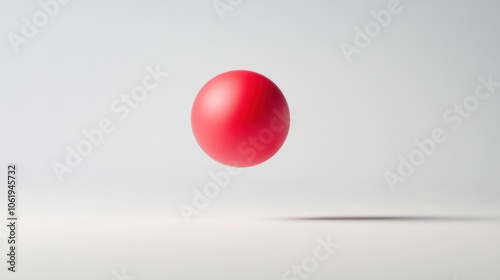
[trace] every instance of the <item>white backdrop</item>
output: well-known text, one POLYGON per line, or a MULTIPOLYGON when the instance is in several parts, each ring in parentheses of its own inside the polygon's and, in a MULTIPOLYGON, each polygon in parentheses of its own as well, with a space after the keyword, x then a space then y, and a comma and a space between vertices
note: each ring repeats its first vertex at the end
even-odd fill
MULTIPOLYGON (((19 274, 13 275, 0 266, 0 275, 15 279, 110 279, 123 266, 138 279, 257 279, 279 279, 289 266, 312 253, 316 238, 329 234, 340 239, 339 255, 332 256, 327 270, 323 265, 313 279, 454 279, 495 279, 500 273, 493 261, 498 259, 498 226, 481 224, 411 224, 383 225, 371 222, 355 224, 261 224, 253 221, 246 231, 247 219, 280 217, 358 215, 495 215, 499 213, 500 101, 500 45, 497 1, 235 1, 164 1, 156 0, 134 1, 8 1, 0 1, 0 127, 0 167, 12 162, 19 164, 19 274), (274 158, 259 166, 240 170, 214 198, 202 199, 208 206, 198 209, 193 202, 206 184, 215 181, 210 174, 224 172, 225 167, 208 158, 196 144, 189 125, 192 101, 203 84, 217 74, 234 69, 247 69, 266 75, 280 87, 288 101, 293 118, 288 139, 274 158), (88 155, 68 166, 68 147, 74 151, 86 138, 82 130, 93 131, 104 121, 108 131, 88 155), (127 99, 150 75, 156 85, 137 101, 127 99), (424 155, 415 141, 431 138, 437 128, 440 141, 424 155), (196 210, 187 225, 179 208, 183 204, 196 210), (413 164, 406 173, 397 172, 402 160, 413 164), (404 257, 408 255, 407 264, 394 263, 404 257), (416 164, 409 162, 418 158, 419 153, 425 157, 416 164), (396 184, 387 183, 387 171, 396 184), (390 241, 405 243, 407 248, 390 241)), ((0 207, 6 211, 6 190, 2 186, 0 207)), ((7 245, 0 229, 0 253, 6 252, 7 245)))

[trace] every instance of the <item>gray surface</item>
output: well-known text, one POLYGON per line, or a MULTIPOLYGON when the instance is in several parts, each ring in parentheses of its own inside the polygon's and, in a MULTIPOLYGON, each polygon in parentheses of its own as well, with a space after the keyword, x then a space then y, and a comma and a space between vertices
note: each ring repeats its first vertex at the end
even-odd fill
MULTIPOLYGON (((286 268, 314 248, 314 240, 325 231, 342 239, 340 251, 330 259, 332 269, 326 268, 310 279, 441 279, 452 276, 461 279, 496 279, 500 274, 493 261, 498 259, 498 225, 459 223, 454 225, 394 223, 387 227, 371 222, 336 226, 330 223, 312 226, 278 225, 253 225, 252 230, 226 229, 232 222, 257 217, 357 215, 500 215, 500 174, 497 167, 500 154, 500 87, 455 131, 442 114, 474 93, 480 75, 500 81, 499 1, 401 1, 402 10, 349 64, 338 46, 343 42, 352 44, 356 29, 374 20, 369 11, 385 9, 389 1, 244 1, 220 20, 210 1, 71 1, 16 53, 9 42, 8 33, 21 31, 23 19, 41 10, 36 1, 2 1, 0 5, 0 97, 0 127, 2 131, 0 167, 14 161, 19 165, 21 273, 15 279, 33 279, 37 272, 53 279, 110 279, 111 271, 123 265, 140 279, 195 279, 204 276, 208 279, 279 279, 286 268), (241 170, 210 204, 186 226, 178 208, 181 203, 190 204, 197 189, 212 181, 209 172, 219 172, 225 168, 207 157, 196 144, 190 129, 190 109, 198 89, 213 76, 231 69, 249 69, 266 75, 280 87, 289 103, 293 117, 289 137, 277 156, 259 166, 241 170), (81 130, 95 128, 104 117, 112 119, 117 128, 71 173, 66 173, 60 183, 50 164, 64 161, 67 145, 73 147, 84 138, 81 130), (406 158, 416 147, 414 140, 428 138, 435 128, 442 128, 448 137, 405 182, 390 189, 383 173, 396 171, 400 154, 406 158), (142 81, 148 67, 158 66, 171 74, 124 120, 110 110, 110 104, 142 81), (205 240, 197 226, 216 223, 205 240), (97 254, 98 248, 124 253, 97 254), (233 258, 235 251, 247 257, 233 258), (216 257, 221 249, 228 255, 216 257)), ((6 209, 4 191, 0 191, 0 209, 6 209)), ((0 253, 5 252, 6 244, 2 239, 0 253)))

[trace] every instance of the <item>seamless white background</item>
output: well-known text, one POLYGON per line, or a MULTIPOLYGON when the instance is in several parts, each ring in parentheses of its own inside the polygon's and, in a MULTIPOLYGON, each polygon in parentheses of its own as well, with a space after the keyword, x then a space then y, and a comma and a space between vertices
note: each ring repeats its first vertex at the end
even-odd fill
MULTIPOLYGON (((500 81, 499 5, 497 1, 401 1, 403 10, 348 64, 339 46, 342 41, 353 45, 354 29, 374 20, 369 11, 385 9, 389 1, 244 1, 220 20, 211 0, 195 1, 74 1, 62 6, 58 14, 16 53, 7 36, 10 32, 21 34, 23 16, 29 18, 41 9, 36 1, 0 1, 0 167, 12 161, 19 165, 21 259, 22 273, 11 279, 31 279, 39 273, 52 279, 110 279, 112 270, 126 266, 139 279, 194 279, 192 267, 208 265, 199 276, 209 279, 255 279, 244 275, 277 280, 285 269, 308 254, 316 237, 327 232, 344 238, 345 259, 338 270, 325 270, 322 278, 362 279, 352 274, 355 258, 349 264, 349 254, 375 257, 371 247, 381 241, 362 236, 360 231, 374 229, 372 237, 387 231, 368 225, 340 227, 328 225, 306 229, 272 225, 268 236, 255 229, 244 231, 227 229, 227 225, 245 218, 294 216, 339 215, 495 215, 499 213, 500 87, 455 131, 442 118, 444 112, 475 92, 479 76, 493 75, 494 81, 500 81), (190 128, 190 108, 199 89, 214 75, 233 69, 249 69, 266 75, 280 87, 289 103, 293 117, 288 140, 276 156, 260 166, 244 169, 194 221, 198 223, 222 223, 221 229, 187 228, 177 206, 191 203, 193 191, 211 181, 209 173, 225 169, 205 155, 195 141, 190 128), (384 172, 397 170, 399 155, 406 157, 415 148, 414 140, 426 138, 438 127, 445 130, 449 139, 392 193, 384 178, 384 172), (81 130, 96 128, 103 117, 112 119, 117 128, 71 173, 63 174, 64 182, 59 182, 50 165, 55 161, 63 163, 67 145, 74 147, 83 137, 81 130), (171 74, 124 121, 110 110, 111 103, 140 83, 148 66, 157 67, 171 74), (217 258, 218 250, 235 250, 225 240, 236 240, 247 258, 231 259, 232 252, 217 258), (260 266, 266 247, 274 253, 267 266, 260 266), (157 246, 171 252, 169 259, 152 249, 157 246), (183 246, 172 248, 173 238, 181 238, 183 246), (303 251, 287 252, 303 241, 303 251), (124 252, 108 255, 88 249, 124 252), (134 255, 128 255, 123 247, 131 246, 134 255), (274 244, 282 237, 283 247, 274 244), (170 269, 161 270, 165 261, 170 269), (202 238, 207 231, 215 235, 202 238), (262 251, 250 249, 262 245, 262 251)), ((419 257, 438 254, 431 249, 409 257, 416 273, 390 272, 391 265, 362 258, 371 279, 443 279, 461 268, 469 270, 460 279, 495 279, 500 273, 491 261, 498 258, 498 241, 483 231, 498 232, 498 227, 482 225, 479 232, 464 225, 438 230, 436 225, 425 228, 410 250, 431 244, 442 249, 441 257, 457 257, 441 267, 438 260, 420 261, 419 257), (461 242, 473 240, 481 243, 468 249, 484 259, 484 263, 471 263, 472 258, 455 256, 464 252, 461 242), (449 233, 457 243, 436 245, 449 233)), ((398 228, 382 241, 388 243, 414 231, 398 228)), ((405 255, 392 243, 393 257, 405 255)), ((0 209, 6 209, 4 198, 0 200, 0 209)), ((5 252, 5 241, 1 241, 0 252, 5 252)))

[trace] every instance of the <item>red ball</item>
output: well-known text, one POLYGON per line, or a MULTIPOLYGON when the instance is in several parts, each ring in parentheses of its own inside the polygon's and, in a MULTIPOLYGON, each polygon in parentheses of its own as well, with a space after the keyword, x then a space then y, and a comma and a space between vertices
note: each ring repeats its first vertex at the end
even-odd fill
POLYGON ((255 166, 269 159, 281 148, 288 134, 290 122, 290 115, 288 105, 284 96, 278 87, 270 80, 264 76, 254 72, 242 70, 236 70, 223 73, 213 78, 202 87, 195 99, 191 114, 191 124, 194 135, 198 143, 205 153, 215 160, 226 165, 241 167, 255 166))

